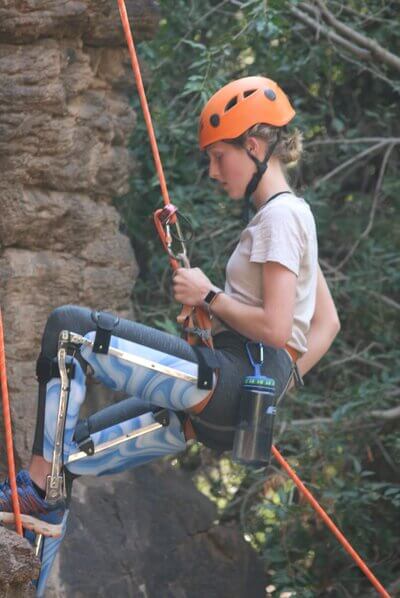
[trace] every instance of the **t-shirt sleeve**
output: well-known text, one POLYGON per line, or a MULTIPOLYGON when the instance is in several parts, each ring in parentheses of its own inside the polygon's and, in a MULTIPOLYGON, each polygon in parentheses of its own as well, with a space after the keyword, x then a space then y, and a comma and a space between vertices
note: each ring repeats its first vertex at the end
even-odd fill
POLYGON ((298 276, 299 274, 301 259, 305 249, 306 231, 301 216, 295 209, 285 205, 271 206, 271 209, 263 211, 260 220, 254 228, 252 235, 253 239, 250 257, 250 262, 264 263, 270 261, 278 262, 293 272, 298 276))

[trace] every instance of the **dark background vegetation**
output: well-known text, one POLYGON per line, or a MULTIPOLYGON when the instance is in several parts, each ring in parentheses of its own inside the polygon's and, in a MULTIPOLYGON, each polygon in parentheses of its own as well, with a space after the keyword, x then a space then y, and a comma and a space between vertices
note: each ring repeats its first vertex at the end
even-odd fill
MULTIPOLYGON (((399 414, 399 207, 400 185, 398 174, 400 65, 399 52, 399 2, 372 0, 286 2, 253 0, 160 0, 162 19, 155 41, 140 44, 139 51, 147 72, 147 90, 172 200, 191 219, 196 239, 190 246, 191 265, 201 267, 215 284, 223 284, 225 262, 236 242, 241 225, 240 214, 207 178, 207 165, 197 148, 197 121, 203 102, 222 85, 241 76, 263 74, 278 81, 291 98, 297 112, 295 123, 305 136, 305 158, 291 177, 294 187, 311 205, 317 222, 321 264, 337 305, 343 329, 328 354, 306 378, 306 389, 289 396, 277 416, 276 443, 394 597, 399 591, 400 442, 398 432, 399 414)), ((246 537, 264 558, 270 596, 311 598, 317 596, 351 597, 376 595, 366 579, 302 499, 286 476, 273 465, 267 470, 247 471, 232 464, 228 455, 218 456, 195 444, 179 463, 193 472, 200 488, 217 503, 221 519, 237 518, 246 537)), ((120 203, 140 263, 141 275, 134 294, 138 320, 177 333, 175 318, 180 308, 172 302, 170 268, 153 229, 150 213, 162 203, 139 106, 134 150, 139 165, 132 182, 132 193, 120 203)))

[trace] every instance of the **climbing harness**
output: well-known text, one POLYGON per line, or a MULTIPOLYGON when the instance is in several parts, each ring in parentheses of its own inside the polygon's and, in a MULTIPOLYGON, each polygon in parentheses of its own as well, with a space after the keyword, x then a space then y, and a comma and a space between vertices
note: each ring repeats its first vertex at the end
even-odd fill
POLYGON ((20 509, 18 498, 15 467, 12 429, 7 378, 5 352, 4 333, 1 309, 0 310, 0 380, 1 388, 4 429, 6 444, 6 449, 8 465, 8 475, 11 491, 13 508, 17 533, 22 536, 23 534, 20 509))
MULTIPOLYGON (((156 211, 154 215, 155 224, 163 244, 169 256, 171 265, 174 270, 178 267, 178 262, 182 262, 188 268, 187 255, 179 226, 177 226, 177 208, 171 205, 159 154, 148 105, 143 84, 138 60, 124 0, 118 0, 118 4, 122 23, 140 99, 149 136, 155 163, 165 204, 165 208, 156 211), (182 255, 171 254, 171 236, 167 228, 171 225, 175 226, 178 238, 182 239, 182 255)), ((275 446, 273 444, 272 449, 273 455, 287 472, 305 498, 326 524, 363 572, 381 596, 385 598, 390 598, 389 594, 373 574, 309 491, 305 487, 275 446)), ((210 323, 207 314, 202 310, 196 308, 197 321, 201 329, 210 329, 210 323)), ((220 123, 220 115, 212 114, 209 119, 211 126, 210 130, 217 128, 220 123)), ((295 115, 290 106, 285 106, 285 122, 281 122, 281 126, 290 120, 295 115)), ((276 98, 276 91, 269 88, 264 91, 265 96, 273 102, 276 98)), ((264 166, 256 163, 257 169, 257 176, 264 166)), ((200 138, 205 128, 204 121, 200 126, 200 138)), ((205 343, 212 347, 212 339, 206 338, 205 343)), ((204 133, 203 145, 207 145, 204 133)), ((187 323, 188 317, 187 311, 185 317, 187 323)), ((277 92, 282 93, 278 87, 277 92)), ((243 102, 245 112, 246 107, 243 102)), ((204 119, 204 110, 202 115, 204 119)))

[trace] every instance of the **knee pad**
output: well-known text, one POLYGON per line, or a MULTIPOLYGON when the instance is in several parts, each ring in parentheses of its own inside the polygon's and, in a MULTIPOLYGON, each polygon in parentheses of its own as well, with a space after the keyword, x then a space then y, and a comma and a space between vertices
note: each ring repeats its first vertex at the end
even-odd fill
POLYGON ((74 305, 63 305, 53 310, 48 318, 43 335, 42 342, 42 353, 48 356, 55 356, 57 352, 59 337, 61 330, 67 330, 72 331, 80 334, 84 334, 93 328, 90 316, 90 309, 74 305))

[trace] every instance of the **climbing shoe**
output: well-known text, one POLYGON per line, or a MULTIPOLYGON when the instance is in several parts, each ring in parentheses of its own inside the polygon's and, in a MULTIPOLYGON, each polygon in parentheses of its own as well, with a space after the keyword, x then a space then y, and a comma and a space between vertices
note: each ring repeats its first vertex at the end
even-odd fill
MULTIPOLYGON (((54 504, 49 503, 40 497, 38 493, 34 487, 28 471, 22 470, 18 474, 16 479, 21 515, 21 519, 23 527, 33 531, 37 534, 41 534, 46 536, 57 537, 62 534, 62 525, 65 512, 65 501, 61 500, 54 504)), ((10 485, 8 479, 4 483, 0 484, 0 522, 6 524, 10 524, 14 522, 14 516, 12 502, 10 485)))

